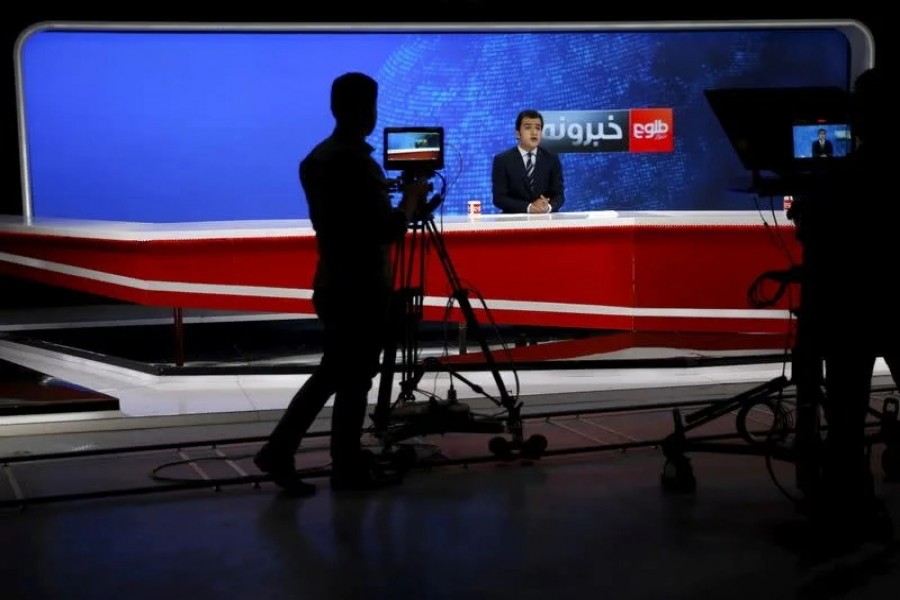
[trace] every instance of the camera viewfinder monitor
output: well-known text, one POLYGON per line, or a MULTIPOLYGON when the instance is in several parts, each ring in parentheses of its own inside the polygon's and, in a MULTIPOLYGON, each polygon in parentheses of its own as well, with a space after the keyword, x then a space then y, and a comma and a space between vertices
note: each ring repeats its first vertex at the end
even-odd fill
POLYGON ((441 170, 444 166, 444 131, 442 127, 424 126, 420 127, 385 127, 384 132, 384 155, 383 165, 386 171, 413 171, 424 172, 441 170))
POLYGON ((823 119, 812 122, 800 120, 792 123, 793 155, 796 160, 801 161, 823 157, 825 150, 819 151, 819 132, 824 133, 824 138, 828 143, 828 152, 827 157, 834 158, 846 157, 852 150, 852 138, 850 125, 845 122, 831 122, 823 119))

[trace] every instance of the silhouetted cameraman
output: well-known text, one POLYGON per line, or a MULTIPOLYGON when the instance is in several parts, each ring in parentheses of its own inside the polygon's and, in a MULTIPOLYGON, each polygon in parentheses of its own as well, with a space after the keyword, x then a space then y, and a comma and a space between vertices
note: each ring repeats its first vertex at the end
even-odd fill
POLYGON ((328 401, 334 394, 330 451, 332 459, 331 488, 337 490, 373 489, 394 482, 394 478, 385 476, 370 454, 361 448, 361 436, 372 380, 379 370, 379 361, 387 331, 393 282, 389 259, 392 245, 402 240, 412 219, 418 213, 428 193, 428 181, 420 180, 405 181, 399 206, 394 209, 382 168, 371 156, 373 149, 366 141, 376 125, 378 83, 363 73, 349 72, 334 79, 331 90, 331 109, 336 123, 331 135, 321 142, 300 162, 299 175, 309 206, 309 214, 316 236, 318 259, 313 286, 313 304, 323 328, 324 350, 318 367, 294 395, 281 419, 253 460, 260 470, 271 475, 274 482, 294 497, 314 494, 316 487, 296 474, 294 456, 304 436, 328 401))
POLYGON ((894 285, 900 266, 896 228, 891 169, 886 147, 889 128, 879 125, 885 94, 881 73, 874 68, 859 75, 850 96, 851 129, 857 145, 844 162, 830 164, 813 176, 809 193, 791 209, 804 250, 803 271, 803 318, 810 337, 809 346, 824 360, 825 392, 823 411, 828 431, 821 454, 821 482, 811 496, 811 517, 825 539, 858 541, 893 537, 893 528, 888 514, 875 493, 865 429, 875 360, 880 355, 889 363, 895 383, 898 379, 900 328, 894 285))

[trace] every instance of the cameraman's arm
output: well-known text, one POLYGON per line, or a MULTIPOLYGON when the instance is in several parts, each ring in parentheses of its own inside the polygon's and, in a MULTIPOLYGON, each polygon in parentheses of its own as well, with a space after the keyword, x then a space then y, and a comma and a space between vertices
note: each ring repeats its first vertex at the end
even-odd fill
POLYGON ((432 189, 427 177, 421 177, 412 180, 404 182, 401 186, 402 197, 398 207, 405 215, 407 222, 411 221, 417 216, 428 216, 420 214, 425 205, 428 192, 432 189))
POLYGON ((321 203, 321 217, 318 221, 317 231, 323 227, 333 232, 340 232, 344 240, 358 239, 367 244, 392 242, 405 233, 408 222, 405 211, 394 208, 382 170, 376 162, 355 152, 345 152, 332 158, 324 164, 315 165, 311 174, 316 180, 318 186, 329 186, 328 191, 321 194, 329 200, 321 203))

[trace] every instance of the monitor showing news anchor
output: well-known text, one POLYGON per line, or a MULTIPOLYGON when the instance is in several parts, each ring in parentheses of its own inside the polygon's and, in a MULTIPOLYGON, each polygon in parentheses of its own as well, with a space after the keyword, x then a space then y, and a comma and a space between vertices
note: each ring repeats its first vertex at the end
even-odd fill
POLYGON ((849 124, 845 122, 835 123, 809 123, 800 122, 792 124, 793 155, 795 159, 828 158, 828 157, 839 158, 847 156, 851 152, 853 145, 853 139, 849 124))
POLYGON ((444 128, 444 166, 448 194, 441 208, 444 214, 465 214, 468 199, 483 199, 484 212, 492 212, 490 175, 492 155, 513 145, 515 116, 522 108, 537 108, 545 117, 544 144, 560 153, 566 177, 566 211, 621 210, 747 210, 748 199, 729 191, 744 170, 704 98, 703 89, 720 87, 848 85, 851 44, 838 28, 626 29, 478 30, 474 24, 467 29, 378 30, 146 30, 83 27, 77 30, 37 29, 22 39, 19 56, 28 206, 33 216, 147 222, 307 219, 307 206, 297 179, 297 161, 330 132, 329 91, 334 76, 352 69, 368 73, 380 82, 377 129, 369 139, 375 159, 381 162, 384 127, 435 126, 444 128))

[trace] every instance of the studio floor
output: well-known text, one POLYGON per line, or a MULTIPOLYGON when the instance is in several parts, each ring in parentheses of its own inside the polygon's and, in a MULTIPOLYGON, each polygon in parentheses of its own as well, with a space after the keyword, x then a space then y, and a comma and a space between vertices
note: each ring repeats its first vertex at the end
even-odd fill
MULTIPOLYGON (((691 493, 677 493, 660 484, 665 461, 657 441, 672 432, 674 407, 689 415, 700 403, 730 398, 784 373, 783 365, 773 362, 710 366, 528 370, 518 377, 526 410, 525 434, 546 435, 548 452, 537 460, 498 460, 489 454, 487 434, 420 435, 410 440, 422 460, 399 485, 371 492, 332 492, 327 481, 327 410, 297 457, 319 489, 312 498, 286 499, 249 461, 302 377, 296 374, 155 375, 80 354, 24 343, 13 336, 0 340, 0 359, 60 381, 116 399, 117 409, 4 416, 0 428, 0 455, 3 459, 0 566, 3 599, 220 598, 422 598, 546 598, 679 599, 892 598, 900 587, 900 555, 893 543, 868 543, 845 553, 823 555, 797 540, 805 519, 797 512, 794 465, 759 455, 690 452, 697 488, 691 493)), ((887 482, 873 454, 878 488, 896 522, 900 519, 900 483, 887 482)), ((730 412, 697 433, 733 434, 734 414, 730 412)), ((880 363, 875 382, 882 397, 897 395, 880 363)))

